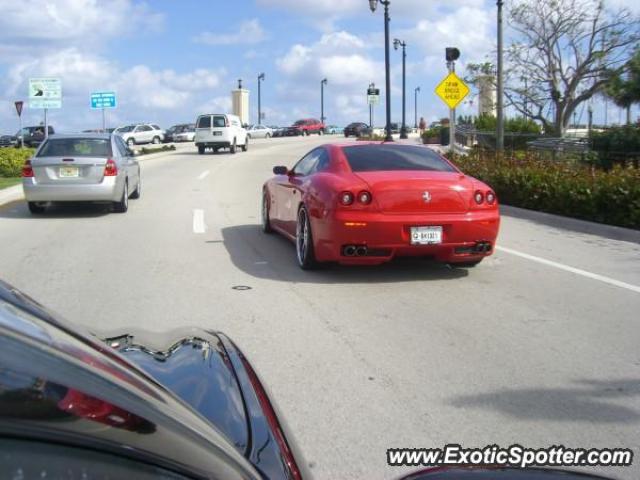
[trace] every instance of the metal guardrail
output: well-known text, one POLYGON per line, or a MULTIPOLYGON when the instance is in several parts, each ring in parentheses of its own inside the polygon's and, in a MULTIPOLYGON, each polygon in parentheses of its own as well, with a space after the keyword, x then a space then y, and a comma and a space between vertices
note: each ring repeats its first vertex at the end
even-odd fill
POLYGON ((567 137, 563 138, 541 138, 527 142, 527 147, 533 150, 558 152, 585 153, 589 151, 590 147, 588 139, 584 138, 574 138, 567 137))

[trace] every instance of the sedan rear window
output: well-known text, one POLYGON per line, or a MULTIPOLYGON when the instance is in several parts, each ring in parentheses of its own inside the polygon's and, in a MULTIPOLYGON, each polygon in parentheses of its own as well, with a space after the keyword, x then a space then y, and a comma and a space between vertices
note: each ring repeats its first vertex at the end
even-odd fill
POLYGON ((456 172, 454 168, 434 151, 426 147, 390 145, 384 145, 365 145, 344 147, 343 150, 352 171, 356 172, 377 171, 398 171, 406 170, 456 172))
POLYGON ((66 138, 62 139, 48 139, 36 156, 39 157, 108 157, 112 156, 111 142, 107 139, 91 138, 66 138))

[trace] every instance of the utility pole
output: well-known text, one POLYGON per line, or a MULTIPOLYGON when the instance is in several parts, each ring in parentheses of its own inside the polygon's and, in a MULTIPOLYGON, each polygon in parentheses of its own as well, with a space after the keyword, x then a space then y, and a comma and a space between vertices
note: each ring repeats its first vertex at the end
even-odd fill
POLYGON ((496 149, 499 155, 504 151, 504 122, 503 99, 504 92, 503 79, 503 33, 502 14, 503 0, 497 0, 497 121, 496 144, 496 149))
POLYGON ((415 121, 414 128, 418 129, 418 115, 417 111, 418 105, 418 94, 421 90, 421 89, 420 85, 414 89, 414 109, 415 121))
POLYGON ((324 116, 324 87, 328 82, 328 81, 325 77, 321 82, 321 115, 320 122, 324 124, 325 117, 324 116))
POLYGON ((258 76, 258 125, 261 125, 262 116, 261 109, 261 81, 265 80, 265 75, 266 74, 262 73, 258 76))

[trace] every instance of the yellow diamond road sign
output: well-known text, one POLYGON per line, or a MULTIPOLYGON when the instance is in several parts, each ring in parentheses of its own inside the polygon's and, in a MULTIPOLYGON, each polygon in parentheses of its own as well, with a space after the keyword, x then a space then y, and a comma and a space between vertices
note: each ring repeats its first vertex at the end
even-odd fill
POLYGON ((451 109, 455 108, 466 96, 469 92, 468 86, 452 71, 448 76, 444 78, 440 84, 436 87, 435 92, 451 109))

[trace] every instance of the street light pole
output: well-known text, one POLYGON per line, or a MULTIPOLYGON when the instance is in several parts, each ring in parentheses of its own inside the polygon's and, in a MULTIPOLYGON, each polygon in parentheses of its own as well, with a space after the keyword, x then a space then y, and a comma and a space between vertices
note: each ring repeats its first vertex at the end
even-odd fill
POLYGON ((497 0, 497 121, 496 144, 496 149, 499 154, 504 150, 504 123, 503 100, 504 90, 503 81, 503 35, 502 14, 503 0, 497 0))
POLYGON ((261 81, 265 80, 265 75, 266 74, 262 73, 258 75, 258 125, 261 125, 262 114, 261 113, 261 81))
POLYGON ((402 124, 400 132, 400 139, 408 139, 406 121, 406 42, 402 41, 398 39, 394 39, 394 49, 397 50, 399 46, 402 47, 402 124))
POLYGON ((393 141, 391 130, 391 95, 390 72, 390 61, 389 38, 389 10, 390 0, 369 0, 370 8, 372 12, 375 12, 379 1, 385 8, 384 11, 385 33, 385 60, 386 90, 386 126, 385 128, 386 132, 385 141, 389 142, 393 141))
POLYGON ((414 102, 414 107, 415 121, 414 128, 418 129, 418 116, 417 112, 418 98, 418 94, 421 90, 421 89, 420 85, 414 89, 414 97, 415 95, 414 102))
POLYGON ((324 113, 324 87, 328 82, 329 81, 325 78, 320 82, 321 84, 321 116, 320 120, 323 125, 325 120, 324 113))

